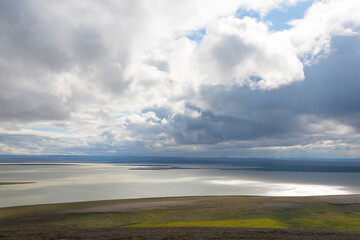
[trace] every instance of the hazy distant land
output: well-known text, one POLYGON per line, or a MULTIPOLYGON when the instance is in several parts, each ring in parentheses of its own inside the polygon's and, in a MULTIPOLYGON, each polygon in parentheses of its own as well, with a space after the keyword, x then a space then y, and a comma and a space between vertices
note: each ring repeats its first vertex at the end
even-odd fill
POLYGON ((27 206, 3 208, 0 209, 0 230, 3 237, 8 238, 24 238, 31 239, 36 236, 55 239, 67 238, 86 239, 91 238, 114 239, 127 239, 132 237, 138 239, 162 239, 166 238, 173 239, 196 238, 200 236, 206 239, 267 239, 296 239, 322 239, 360 239, 360 195, 346 195, 342 196, 302 197, 275 197, 231 196, 184 197, 97 201, 27 206))

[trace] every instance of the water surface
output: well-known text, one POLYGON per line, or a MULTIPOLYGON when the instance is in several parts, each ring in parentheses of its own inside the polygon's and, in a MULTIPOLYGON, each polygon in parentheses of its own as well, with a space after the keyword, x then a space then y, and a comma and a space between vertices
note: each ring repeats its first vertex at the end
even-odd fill
POLYGON ((247 170, 247 168, 236 168, 232 171, 230 166, 185 164, 147 164, 146 166, 138 164, 103 164, 89 163, 67 164, 0 164, 0 182, 35 182, 30 184, 8 185, 0 185, 0 207, 49 203, 117 199, 156 197, 184 196, 219 195, 251 195, 274 196, 297 196, 350 194, 360 193, 360 173, 303 172, 247 170))

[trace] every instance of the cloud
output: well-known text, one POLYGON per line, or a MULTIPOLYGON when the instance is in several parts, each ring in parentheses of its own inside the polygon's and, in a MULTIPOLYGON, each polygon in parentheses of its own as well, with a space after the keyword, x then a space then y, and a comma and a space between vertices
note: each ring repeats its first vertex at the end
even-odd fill
POLYGON ((252 151, 276 151, 282 147, 320 146, 325 149, 325 142, 337 140, 348 146, 355 146, 359 127, 358 66, 359 53, 355 50, 359 44, 357 32, 360 22, 358 15, 359 2, 346 0, 315 1, 302 18, 292 21, 289 29, 276 31, 269 28, 270 23, 263 20, 267 14, 275 9, 285 10, 296 5, 303 0, 251 0, 229 0, 225 3, 214 0, 200 0, 172 2, 161 0, 154 2, 144 0, 130 1, 88 1, 84 2, 22 1, 0 0, 0 120, 1 148, 4 153, 18 151, 33 153, 116 153, 181 154, 188 152, 205 155, 215 150, 220 153, 234 155, 238 148, 250 155, 252 151), (34 126, 64 129, 63 133, 46 133, 34 130, 34 126), (239 12, 256 13, 259 17, 239 17, 239 12), (190 34, 202 32, 201 38, 191 39, 190 34))
MULTIPOLYGON (((221 116, 234 119, 234 125, 227 131, 226 127, 232 124, 227 124, 209 127, 211 132, 220 132, 224 135, 218 135, 217 142, 227 141, 237 134, 236 140, 248 140, 259 139, 253 142, 254 145, 261 144, 266 145, 268 143, 281 146, 296 145, 305 145, 325 140, 351 142, 358 136, 360 128, 358 117, 360 112, 359 105, 360 100, 356 90, 360 87, 359 77, 360 73, 356 67, 359 63, 359 52, 353 51, 360 41, 358 37, 336 37, 333 42, 334 50, 332 54, 325 59, 310 67, 305 67, 305 81, 269 91, 257 90, 244 87, 234 87, 230 88, 215 86, 206 86, 201 89, 202 101, 197 104, 202 107, 202 112, 211 111, 213 115, 221 116), (253 124, 250 128, 252 134, 248 135, 240 129, 244 120, 253 124)), ((207 124, 198 124, 204 128, 207 124)), ((185 132, 186 127, 178 131, 185 132)), ((206 122, 211 123, 212 118, 206 122)))
POLYGON ((327 0, 316 1, 307 11, 303 19, 294 20, 290 23, 292 27, 288 32, 295 46, 297 47, 299 56, 301 57, 306 64, 310 64, 316 61, 323 56, 329 53, 331 49, 331 40, 332 36, 349 36, 356 35, 360 25, 360 18, 357 13, 360 9, 360 4, 358 1, 336 0, 331 1, 327 0))
POLYGON ((242 19, 231 17, 220 19, 220 20, 209 26, 207 29, 206 35, 200 44, 198 51, 199 57, 203 71, 210 75, 205 81, 210 84, 243 85, 247 84, 253 87, 258 87, 268 89, 275 88, 304 78, 303 71, 303 65, 296 55, 296 51, 289 41, 280 34, 270 32, 266 24, 257 21, 251 18, 246 17, 242 19))

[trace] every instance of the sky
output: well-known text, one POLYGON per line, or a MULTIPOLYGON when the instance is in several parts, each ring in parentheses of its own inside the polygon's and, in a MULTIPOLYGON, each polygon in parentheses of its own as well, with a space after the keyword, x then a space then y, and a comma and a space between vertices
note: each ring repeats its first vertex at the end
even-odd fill
POLYGON ((92 0, 66 1, 44 0, 0 0, 0 154, 49 154, 234 157, 319 158, 359 158, 360 154, 360 0, 185 0, 181 1, 159 0, 92 0))

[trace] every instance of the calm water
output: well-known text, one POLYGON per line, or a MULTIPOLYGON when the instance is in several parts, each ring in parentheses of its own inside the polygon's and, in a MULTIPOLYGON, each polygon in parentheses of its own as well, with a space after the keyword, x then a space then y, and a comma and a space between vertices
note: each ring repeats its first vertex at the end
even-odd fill
POLYGON ((155 169, 151 170, 146 166, 134 166, 114 164, 85 164, 24 165, 20 164, 0 164, 0 182, 31 181, 36 183, 17 185, 0 185, 0 207, 37 204, 94 200, 138 198, 149 197, 182 196, 217 195, 256 195, 279 196, 298 196, 360 193, 360 173, 320 173, 298 172, 276 172, 233 170, 221 170, 221 166, 171 165, 170 167, 182 167, 187 169, 175 169, 163 170, 155 169), (135 167, 142 168, 148 168, 148 170, 130 170, 135 167))

